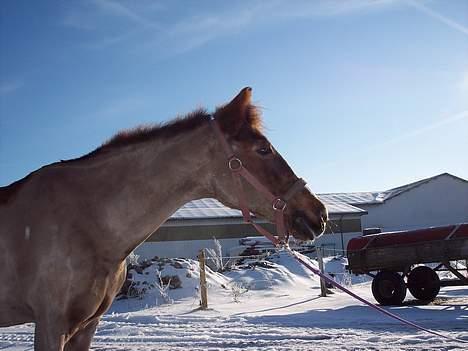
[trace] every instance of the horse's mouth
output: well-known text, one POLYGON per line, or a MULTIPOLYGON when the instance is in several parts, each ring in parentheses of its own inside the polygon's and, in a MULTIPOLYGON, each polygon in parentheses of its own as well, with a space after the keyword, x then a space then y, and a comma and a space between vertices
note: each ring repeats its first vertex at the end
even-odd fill
POLYGON ((293 236, 297 239, 306 241, 310 240, 314 240, 323 234, 325 227, 325 222, 322 222, 319 224, 314 223, 304 215, 300 214, 294 217, 295 218, 292 224, 292 232, 293 236))

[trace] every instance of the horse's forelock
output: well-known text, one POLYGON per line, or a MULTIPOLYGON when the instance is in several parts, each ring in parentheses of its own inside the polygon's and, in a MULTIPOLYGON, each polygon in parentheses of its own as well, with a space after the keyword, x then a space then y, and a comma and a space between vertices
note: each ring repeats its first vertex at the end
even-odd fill
POLYGON ((247 114, 246 121, 250 127, 254 130, 258 132, 263 133, 264 129, 263 119, 262 116, 261 111, 259 107, 255 105, 250 105, 247 110, 247 114))
POLYGON ((218 121, 223 131, 227 134, 236 139, 248 139, 253 135, 262 135, 264 128, 261 111, 259 107, 255 105, 250 104, 241 110, 233 108, 229 105, 226 105, 217 109, 215 113, 215 117, 218 121))

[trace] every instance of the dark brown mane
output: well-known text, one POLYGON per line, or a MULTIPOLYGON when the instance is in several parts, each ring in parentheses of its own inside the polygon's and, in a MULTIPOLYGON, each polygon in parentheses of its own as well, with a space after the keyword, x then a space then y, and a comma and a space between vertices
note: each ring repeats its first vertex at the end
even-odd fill
MULTIPOLYGON (((207 121, 209 114, 205 109, 198 109, 184 116, 176 118, 166 123, 139 126, 135 128, 121 131, 93 151, 80 157, 49 164, 52 165, 65 165, 69 163, 90 159, 118 148, 148 141, 158 137, 170 137, 187 130, 192 130, 207 121)), ((13 196, 27 181, 32 176, 40 170, 35 170, 25 177, 6 186, 0 188, 0 204, 6 204, 13 196)), ((250 105, 247 113, 245 126, 250 130, 258 133, 262 131, 263 127, 261 115, 259 108, 253 105, 250 105)), ((219 107, 216 111, 214 115, 220 118, 224 117, 223 107, 219 107)))
POLYGON ((61 162, 69 162, 87 159, 117 148, 148 141, 158 137, 170 137, 181 132, 195 128, 205 122, 209 115, 205 109, 198 109, 182 117, 180 116, 166 123, 157 123, 138 126, 134 128, 120 131, 99 147, 93 151, 76 159, 66 160, 61 162))
MULTIPOLYGON (((171 137, 182 132, 193 129, 206 122, 210 115, 205 109, 198 109, 184 116, 180 116, 168 122, 160 124, 160 123, 139 126, 135 128, 121 131, 116 134, 95 150, 81 157, 74 159, 62 161, 67 162, 76 161, 90 158, 107 151, 121 147, 139 143, 146 142, 158 137, 171 137)), ((260 111, 258 107, 250 104, 246 119, 246 124, 255 131, 260 132, 263 130, 263 125, 260 111)), ((221 118, 223 114, 223 107, 217 109, 214 115, 221 118)))

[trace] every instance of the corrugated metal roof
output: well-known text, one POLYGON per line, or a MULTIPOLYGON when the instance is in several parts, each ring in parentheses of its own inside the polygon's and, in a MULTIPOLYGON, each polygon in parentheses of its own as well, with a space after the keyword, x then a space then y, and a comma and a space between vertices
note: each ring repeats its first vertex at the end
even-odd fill
POLYGON ((320 194, 319 196, 323 201, 327 201, 350 204, 354 205, 367 204, 382 203, 383 201, 380 196, 381 192, 354 192, 352 193, 334 193, 320 194))
POLYGON ((337 215, 350 214, 365 214, 368 212, 362 209, 346 203, 332 199, 322 197, 322 195, 318 195, 319 199, 324 203, 327 208, 328 212, 331 216, 333 214, 337 215))
POLYGON ((398 187, 390 189, 381 193, 383 200, 384 201, 394 197, 402 193, 412 189, 428 182, 442 175, 438 175, 438 176, 431 177, 429 178, 414 182, 398 187))
MULTIPOLYGON (((379 204, 404 192, 414 188, 441 176, 450 176, 465 181, 448 173, 444 173, 439 175, 380 192, 364 192, 336 193, 318 194, 318 196, 326 205, 330 215, 355 214, 365 214, 366 211, 355 206, 370 204, 379 204)), ((238 218, 242 217, 241 211, 225 206, 216 199, 207 198, 192 201, 184 205, 171 216, 170 219, 199 219, 222 218, 238 218)))
MULTIPOLYGON (((176 211, 170 218, 171 220, 182 219, 199 219, 222 218, 238 218, 242 217, 241 211, 227 207, 217 200, 212 198, 201 199, 192 201, 186 204, 176 211)), ((329 214, 364 214, 366 211, 345 203, 326 199, 322 199, 327 207, 329 214)))
POLYGON ((405 192, 413 189, 430 181, 442 176, 449 176, 464 181, 466 180, 452 175, 448 173, 444 173, 424 179, 401 186, 387 190, 378 192, 364 192, 342 193, 334 193, 320 194, 319 197, 325 201, 331 201, 344 202, 351 205, 380 204, 405 192))
POLYGON ((203 198, 205 199, 200 199, 189 202, 177 210, 169 219, 198 219, 221 218, 231 218, 242 217, 241 211, 227 207, 217 200, 212 198, 203 198))

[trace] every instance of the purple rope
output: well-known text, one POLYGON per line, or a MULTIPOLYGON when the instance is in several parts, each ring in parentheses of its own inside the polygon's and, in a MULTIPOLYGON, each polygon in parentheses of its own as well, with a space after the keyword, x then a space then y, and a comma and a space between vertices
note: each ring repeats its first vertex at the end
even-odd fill
POLYGON ((288 247, 284 248, 298 261, 311 271, 325 280, 334 286, 338 288, 361 302, 373 308, 382 313, 403 323, 413 327, 417 329, 440 337, 446 339, 462 343, 468 343, 468 341, 462 340, 445 335, 429 329, 425 328, 405 319, 398 316, 368 301, 362 298, 340 284, 333 279, 324 274, 299 257, 296 252, 288 247))

